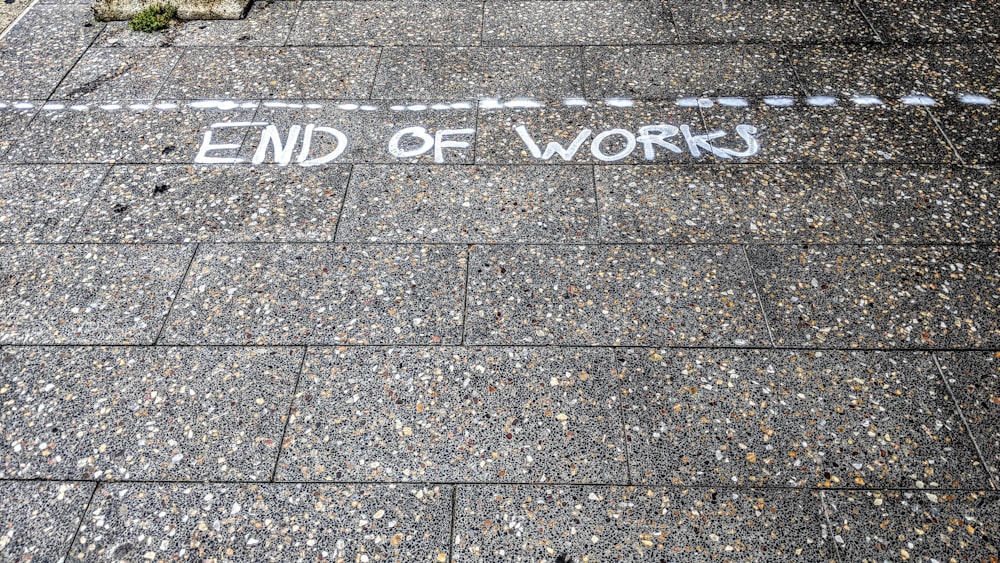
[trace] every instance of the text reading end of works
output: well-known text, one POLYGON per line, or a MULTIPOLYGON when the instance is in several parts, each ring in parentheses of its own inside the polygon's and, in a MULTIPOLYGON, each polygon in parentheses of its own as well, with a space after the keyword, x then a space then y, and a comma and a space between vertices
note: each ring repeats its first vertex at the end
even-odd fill
MULTIPOLYGON (((735 127, 735 134, 745 146, 739 149, 719 146, 719 141, 730 135, 723 129, 696 135, 688 125, 653 124, 639 127, 635 133, 627 129, 615 128, 594 134, 592 129, 584 128, 566 145, 551 140, 542 148, 524 125, 517 125, 512 130, 534 159, 546 161, 557 155, 564 161, 571 161, 589 139, 591 156, 600 162, 615 162, 628 158, 640 145, 644 160, 655 161, 659 150, 677 154, 688 154, 696 159, 708 154, 723 159, 752 157, 760 152, 760 145, 756 136, 758 129, 752 125, 740 124, 735 127)), ((242 147, 237 143, 213 143, 213 132, 221 129, 244 128, 262 128, 259 140, 250 162, 255 165, 265 163, 269 153, 273 154, 273 162, 281 166, 288 166, 294 157, 297 164, 304 167, 317 166, 332 162, 344 154, 350 143, 348 136, 338 129, 311 124, 290 126, 285 139, 276 125, 263 122, 228 122, 213 124, 204 134, 194 163, 207 164, 228 164, 246 162, 244 158, 235 155, 242 147), (324 155, 311 155, 316 135, 323 135, 334 142, 334 147, 324 155)), ((386 150, 393 157, 406 159, 432 153, 434 163, 446 163, 446 151, 469 149, 477 130, 470 128, 431 131, 419 126, 411 126, 399 130, 388 139, 386 150)))

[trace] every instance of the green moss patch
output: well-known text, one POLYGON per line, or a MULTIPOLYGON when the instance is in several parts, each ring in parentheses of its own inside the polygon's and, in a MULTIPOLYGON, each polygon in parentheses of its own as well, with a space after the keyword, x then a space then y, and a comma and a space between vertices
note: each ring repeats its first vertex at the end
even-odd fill
POLYGON ((135 15, 130 21, 129 25, 132 30, 143 32, 156 32, 167 28, 177 12, 177 7, 166 4, 154 4, 147 7, 135 15))

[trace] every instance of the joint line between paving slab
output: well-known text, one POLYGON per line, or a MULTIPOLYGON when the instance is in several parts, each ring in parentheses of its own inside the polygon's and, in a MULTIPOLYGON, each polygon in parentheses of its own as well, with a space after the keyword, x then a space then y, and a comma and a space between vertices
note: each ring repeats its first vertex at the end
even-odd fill
POLYGON ((343 221, 344 208, 346 204, 346 199, 351 187, 351 182, 353 178, 353 174, 356 164, 351 164, 350 167, 347 180, 342 193, 342 197, 338 212, 333 238, 331 242, 339 244, 347 244, 339 240, 339 229, 343 221))
POLYGON ((466 346, 466 336, 468 321, 468 303, 470 290, 469 285, 472 253, 475 246, 475 244, 469 244, 466 248, 466 263, 464 289, 464 293, 462 319, 462 334, 460 340, 459 346, 466 346))
MULTIPOLYGON (((299 0, 298 5, 292 18, 291 19, 291 23, 285 36, 281 44, 281 46, 285 47, 289 46, 290 40, 303 6, 303 3, 299 0)), ((252 11, 252 3, 250 8, 252 11)), ((377 64, 376 66, 376 73, 377 71, 377 64)))
POLYGON ((667 481, 661 482, 627 484, 623 481, 615 482, 491 481, 446 481, 424 480, 398 481, 314 481, 292 480, 275 482, 256 480, 246 481, 224 480, 172 480, 168 479, 118 480, 111 481, 78 479, 16 479, 0 478, 1 483, 35 483, 58 482, 91 483, 96 485, 95 489, 108 484, 123 485, 205 485, 288 486, 315 485, 330 487, 347 486, 395 487, 420 485, 431 486, 474 487, 492 486, 507 487, 537 487, 541 488, 562 487, 628 487, 673 490, 706 490, 744 492, 753 491, 824 492, 891 492, 924 494, 929 492, 950 493, 960 493, 995 492, 987 488, 917 487, 877 487, 857 486, 832 488, 816 486, 767 485, 763 486, 712 484, 678 484, 667 481))
MULTIPOLYGON (((621 420, 622 436, 622 442, 626 460, 626 486, 634 486, 635 484, 632 479, 633 471, 633 463, 631 457, 628 422, 625 410, 625 399, 624 390, 619 383, 618 389, 619 410, 619 415, 621 420)), ((649 369, 645 369, 645 373, 649 373, 649 369)))
POLYGON ((181 348, 242 348, 246 349, 339 347, 350 348, 452 348, 456 347, 477 348, 537 348, 578 350, 583 349, 621 349, 699 351, 745 351, 844 352, 916 353, 953 352, 1000 352, 1000 347, 996 346, 977 348, 962 347, 954 348, 934 348, 922 347, 900 348, 856 347, 808 347, 788 345, 777 346, 763 345, 717 345, 709 346, 665 344, 584 344, 518 343, 514 344, 482 342, 461 344, 455 343, 432 344, 426 343, 371 343, 315 342, 291 344, 283 343, 202 343, 126 344, 110 342, 91 342, 87 343, 3 343, 2 348, 133 348, 137 349, 148 348, 158 349, 181 348))
MULTIPOLYGON (((75 69, 82 59, 93 46, 101 35, 103 34, 103 28, 96 33, 87 45, 75 59, 72 65, 68 66, 66 71, 45 98, 45 102, 49 102, 69 75, 75 69)), ((24 130, 27 131, 27 126, 24 130)))
MULTIPOLYGON (((485 24, 486 20, 485 12, 486 4, 485 0, 481 2, 481 9, 479 27, 480 25, 479 36, 479 47, 484 47, 485 24)), ((449 562, 450 560, 450 553, 449 555, 449 562)))
POLYGON ((865 20, 865 23, 868 24, 868 29, 870 29, 876 40, 875 43, 880 43, 885 45, 889 44, 882 38, 882 34, 879 33, 871 19, 858 2, 858 0, 851 0, 851 3, 854 4, 854 8, 861 15, 861 19, 865 20))
POLYGON ((458 484, 452 485, 451 508, 451 516, 449 538, 449 542, 447 550, 447 561, 450 563, 453 559, 453 548, 455 544, 455 532, 457 516, 456 514, 457 508, 457 494, 458 484))
POLYGON ((167 85, 177 68, 188 53, 191 47, 181 47, 180 52, 170 69, 162 74, 162 78, 158 87, 155 93, 152 97, 152 101, 160 100, 160 95, 167 85))
POLYGON ((374 100, 374 93, 378 80, 379 72, 381 69, 381 60, 385 47, 379 46, 378 49, 378 55, 376 59, 376 63, 374 66, 374 70, 367 98, 369 100, 374 100))
POLYGON ((284 426, 278 444, 275 462, 269 482, 274 483, 281 456, 283 452, 284 442, 290 422, 299 386, 304 368, 304 364, 310 348, 307 345, 302 351, 302 355, 298 368, 295 382, 291 396, 284 426))
POLYGON ((876 230, 874 223, 868 209, 863 203, 862 199, 855 186, 856 183, 849 178, 843 165, 837 165, 836 169, 843 185, 847 187, 861 214, 864 221, 864 227, 871 233, 872 239, 872 244, 879 245, 892 245, 892 243, 884 238, 883 234, 876 230))
POLYGON ((636 242, 624 241, 599 241, 595 240, 539 243, 521 242, 484 242, 396 241, 376 242, 360 240, 339 240, 316 241, 306 240, 248 241, 232 240, 170 241, 165 242, 137 240, 112 242, 101 241, 47 242, 19 242, 14 239, 0 242, 8 246, 52 246, 69 245, 118 246, 189 246, 193 244, 247 246, 339 246, 370 247, 410 247, 457 248, 466 246, 534 248, 617 247, 652 247, 680 251, 697 248, 712 247, 781 248, 788 247, 878 249, 907 248, 912 249, 960 249, 987 250, 995 248, 999 244, 995 241, 923 243, 919 242, 895 243, 843 241, 839 242, 812 242, 808 241, 751 243, 738 241, 681 242, 667 241, 636 242))
POLYGON ((180 279, 175 293, 172 298, 165 314, 160 328, 155 338, 152 343, 155 346, 159 342, 168 323, 170 314, 175 303, 179 300, 184 284, 187 279, 190 270, 200 248, 201 243, 196 243, 191 258, 180 279))
POLYGON ((108 164, 99 182, 97 183, 92 196, 87 203, 74 223, 67 237, 66 244, 87 244, 77 242, 73 240, 78 231, 78 229, 89 212, 95 200, 99 198, 104 189, 105 183, 110 175, 115 166, 114 164, 108 164))
POLYGON ((770 326, 766 309, 764 305, 764 301, 758 287, 754 272, 747 251, 747 245, 741 245, 741 250, 748 268, 748 273, 752 282, 755 296, 757 298, 759 307, 762 313, 762 317, 766 326, 772 348, 776 348, 776 341, 770 326))
POLYGON ((90 511, 91 505, 98 490, 102 485, 102 481, 90 481, 95 484, 95 485, 83 510, 80 515, 80 519, 76 528, 70 540, 65 554, 61 561, 67 561, 70 559, 70 555, 79 535, 79 533, 83 526, 87 516, 90 511))
POLYGON ((840 549, 835 538, 837 534, 834 533, 833 521, 830 518, 830 511, 825 494, 828 489, 826 489, 817 491, 820 501, 820 507, 823 513, 823 518, 829 531, 828 531, 831 542, 834 546, 833 550, 837 563, 844 563, 844 560, 840 553, 840 549))
POLYGON ((605 234, 605 230, 603 218, 601 214, 601 199, 599 195, 596 178, 597 174, 597 170, 595 165, 590 165, 590 173, 592 181, 593 196, 594 198, 595 219, 597 223, 597 239, 602 240, 605 234))
POLYGON ((967 435, 971 440, 983 468, 989 479, 994 490, 1000 490, 1000 476, 995 475, 990 469, 989 464, 972 432, 971 428, 959 403, 956 394, 954 393, 946 375, 939 362, 936 353, 931 353, 934 363, 939 375, 943 381, 945 386, 967 435))
POLYGON ((925 112, 935 126, 938 132, 941 137, 949 147, 958 163, 963 166, 967 166, 959 151, 946 132, 934 113, 929 107, 924 107, 925 112))

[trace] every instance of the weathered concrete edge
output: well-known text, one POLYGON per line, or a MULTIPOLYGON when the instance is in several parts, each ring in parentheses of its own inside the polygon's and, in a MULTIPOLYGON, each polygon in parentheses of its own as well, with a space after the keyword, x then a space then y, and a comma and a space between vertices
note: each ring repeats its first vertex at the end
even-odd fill
POLYGON ((95 17, 99 21, 129 20, 139 12, 149 6, 155 4, 169 4, 177 7, 177 18, 183 20, 238 19, 243 18, 253 0, 94 0, 92 7, 95 17))

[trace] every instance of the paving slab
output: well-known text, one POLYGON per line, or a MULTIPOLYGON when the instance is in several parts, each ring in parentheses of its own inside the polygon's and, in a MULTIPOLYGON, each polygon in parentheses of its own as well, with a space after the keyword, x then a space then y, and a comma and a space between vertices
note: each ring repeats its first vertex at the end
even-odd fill
POLYGON ((757 561, 837 561, 832 538, 828 536, 819 492, 784 490, 746 490, 626 487, 514 486, 493 485, 481 487, 458 486, 453 560, 567 561, 572 559, 713 561, 734 558, 757 561))
POLYGON ((878 37, 854 4, 831 0, 787 2, 780 0, 735 0, 723 2, 702 2, 695 0, 668 0, 666 3, 670 8, 682 42, 778 42, 801 43, 861 43, 878 41, 878 37))
MULTIPOLYGON (((253 2, 248 12, 243 20, 211 20, 191 21, 177 27, 173 37, 172 44, 179 46, 259 45, 264 46, 280 46, 285 44, 302 3, 297 1, 279 1, 266 0, 253 2)), ((99 40, 109 36, 108 32, 112 29, 110 23, 108 28, 99 40)))
POLYGON ((799 86, 790 63, 779 48, 764 48, 758 45, 685 45, 669 46, 585 47, 584 54, 587 95, 600 97, 673 98, 691 96, 713 96, 794 95, 799 93, 799 86))
POLYGON ((1000 105, 979 106, 950 104, 935 108, 930 108, 932 115, 965 164, 974 165, 1000 164, 1000 105))
POLYGON ((1000 170, 993 168, 978 169, 958 166, 916 165, 889 166, 883 165, 849 166, 844 168, 866 212, 873 229, 881 241, 894 244, 1000 243, 1000 170))
POLYGON ((924 94, 942 100, 962 95, 996 96, 1000 91, 1000 64, 992 58, 987 47, 982 45, 935 45, 915 46, 902 49, 895 45, 837 46, 824 45, 795 48, 790 55, 796 74, 803 82, 807 91, 813 95, 833 94, 847 97, 856 96, 881 96, 891 100, 913 94, 924 94))
POLYGON ((608 349, 534 348, 401 347, 397 348, 347 347, 339 348, 311 348, 297 393, 276 478, 280 480, 487 482, 624 483, 627 478, 625 447, 614 358, 608 349))
POLYGON ((166 30, 159 32, 141 32, 130 30, 128 22, 108 22, 94 46, 131 48, 176 46, 248 46, 252 45, 271 46, 281 46, 285 44, 302 2, 294 0, 264 0, 253 2, 244 20, 210 20, 176 21, 166 30))
POLYGON ((395 246, 275 244, 235 244, 227 245, 202 245, 164 328, 164 343, 245 344, 442 344, 460 343, 467 254, 465 247, 403 245, 395 246))
MULTIPOLYGON (((610 100, 612 105, 598 101, 586 106, 569 106, 556 101, 538 108, 491 110, 481 110, 478 119, 476 163, 501 164, 643 164, 679 161, 686 163, 718 163, 707 143, 694 148, 687 144, 679 129, 685 126, 694 137, 706 133, 698 108, 677 107, 673 102, 655 101, 610 100), (647 134, 663 136, 659 140, 640 145, 637 140, 643 127, 651 127, 647 134)), ((727 136, 717 141, 719 145, 743 150, 747 146, 734 131, 736 123, 726 124, 727 136)))
POLYGON ((997 539, 1000 516, 1000 497, 993 492, 925 491, 847 491, 822 493, 838 550, 844 560, 871 562, 889 560, 944 561, 979 560, 988 561, 997 557, 1000 550, 997 539))
POLYGON ((745 158, 733 157, 733 162, 772 163, 949 163, 955 160, 954 154, 925 108, 898 104, 860 107, 850 104, 821 107, 798 104, 793 107, 774 107, 763 103, 741 108, 715 106, 703 109, 707 130, 726 129, 732 130, 737 123, 752 124, 757 130, 755 135, 761 147, 757 153, 745 158))
POLYGON ((112 99, 154 99, 183 53, 183 50, 171 48, 133 49, 95 47, 88 50, 63 80, 51 97, 55 100, 73 100, 102 101, 112 99))
POLYGON ((153 344, 194 251, 192 246, 92 245, 0 245, 0 269, 6 282, 0 295, 0 344, 153 344))
POLYGON ((348 1, 307 1, 303 3, 288 40, 291 45, 375 45, 380 46, 403 45, 476 45, 480 43, 483 9, 479 2, 452 2, 448 3, 421 1, 404 2, 373 0, 364 2, 348 1))
POLYGON ((211 144, 241 144, 249 129, 218 124, 251 121, 257 103, 241 108, 238 101, 233 109, 197 108, 175 101, 127 100, 87 105, 85 111, 76 111, 70 108, 40 111, 4 158, 9 162, 37 163, 193 163, 208 131, 212 131, 211 144))
POLYGON ((505 243, 516 242, 562 243, 595 241, 597 237, 598 216, 594 188, 593 170, 586 166, 549 167, 539 166, 466 166, 359 165, 354 167, 344 206, 342 223, 338 230, 338 241, 379 242, 505 243))
POLYGON ((39 5, 32 8, 0 38, 0 99, 16 100, 33 99, 46 99, 55 89, 63 77, 103 29, 103 23, 95 23, 89 6, 80 4, 61 5, 39 5))
POLYGON ((936 352, 935 354, 944 377, 948 382, 986 465, 993 475, 994 484, 1000 483, 1000 435, 995 431, 1000 420, 1000 352, 936 352))
POLYGON ((146 557, 189 558, 225 560, 316 559, 386 561, 446 561, 452 491, 447 487, 414 485, 400 486, 343 485, 199 484, 151 484, 112 484, 103 486, 96 494, 70 554, 72 560, 135 559, 146 557))
POLYGON ((5 477, 54 479, 143 480, 265 480, 271 478, 303 350, 294 348, 41 347, 6 347, 2 353, 0 368, 6 388, 4 405, 0 409, 0 431, 9 447, 4 450, 0 470, 5 477))
MULTIPOLYGON (((292 127, 299 126, 291 154, 299 165, 309 124, 332 128, 343 134, 346 141, 343 146, 333 133, 313 130, 307 155, 310 159, 335 154, 333 163, 396 164, 437 163, 456 164, 472 163, 475 157, 476 135, 476 107, 474 101, 455 101, 443 104, 439 98, 419 101, 381 101, 361 100, 334 102, 319 100, 268 101, 262 103, 254 118, 257 124, 274 124, 286 150, 292 136, 292 127), (445 141, 451 143, 468 143, 467 147, 454 146, 433 150, 434 137, 440 132, 445 141), (390 141, 402 131, 415 127, 422 129, 397 137, 398 156, 390 151, 390 141), (426 135, 432 140, 429 146, 418 135, 426 135)), ((264 127, 256 126, 249 129, 239 157, 251 162, 263 143, 265 147, 264 162, 276 162, 274 146, 265 135, 264 127)))
POLYGON ((90 203, 107 171, 107 167, 96 165, 18 165, 0 167, 0 243, 63 242, 67 240, 87 207, 90 203))
POLYGON ((333 242, 350 168, 336 165, 306 168, 287 168, 274 165, 251 166, 244 164, 219 166, 198 165, 118 166, 113 168, 73 234, 73 241, 134 243, 149 242, 333 242))
POLYGON ((996 347, 1000 338, 1000 319, 996 310, 1000 304, 1000 263, 995 249, 972 247, 930 247, 766 246, 748 246, 747 251, 776 345, 781 346, 888 348, 973 348, 996 347))
POLYGON ((910 43, 958 43, 984 41, 997 41, 1000 37, 1000 16, 989 2, 978 0, 954 0, 946 2, 931 0, 915 0, 904 2, 889 0, 860 0, 859 5, 871 20, 874 26, 886 40, 910 43))
POLYGON ((9 561, 54 561, 63 557, 68 550, 96 485, 92 483, 66 482, 0 481, 0 530, 4 531, 0 539, 0 556, 9 561))
POLYGON ((466 98, 489 97, 532 97, 558 99, 568 96, 579 96, 583 94, 582 73, 580 66, 580 49, 575 47, 387 47, 383 50, 372 94, 375 99, 417 99, 438 98, 444 101, 456 101, 466 98))
POLYGON ((580 0, 553 2, 545 0, 519 1, 485 1, 483 12, 482 41, 484 45, 561 45, 592 44, 610 45, 623 44, 656 44, 677 42, 677 36, 666 6, 658 0, 614 0, 610 1, 580 0))
POLYGON ((806 243, 871 242, 875 235, 867 226, 865 215, 846 180, 836 168, 792 165, 698 166, 676 164, 669 166, 630 166, 594 167, 601 218, 601 237, 602 242, 687 243, 736 243, 801 242, 806 243))
POLYGON ((500 245, 475 247, 470 258, 466 342, 472 344, 520 344, 599 345, 768 346, 770 342, 739 246, 701 246, 677 248, 639 245, 551 246, 500 245))
POLYGON ((989 478, 930 353, 890 352, 706 350, 648 350, 635 351, 636 363, 625 380, 625 412, 633 483, 690 486, 754 486, 824 488, 989 488, 989 478))
POLYGON ((161 97, 193 100, 227 98, 350 98, 367 96, 371 90, 379 55, 378 49, 358 47, 220 47, 188 50, 174 69, 169 80, 160 93, 161 97))

